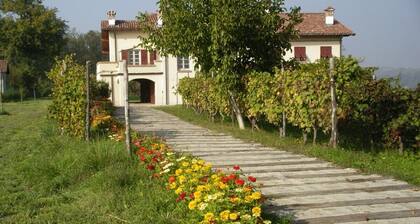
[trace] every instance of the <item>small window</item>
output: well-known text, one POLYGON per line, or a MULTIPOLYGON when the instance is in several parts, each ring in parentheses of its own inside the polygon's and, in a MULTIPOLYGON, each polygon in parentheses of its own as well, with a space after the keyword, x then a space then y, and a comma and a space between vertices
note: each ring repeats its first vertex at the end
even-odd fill
POLYGON ((178 69, 180 70, 183 69, 190 69, 189 61, 189 57, 178 57, 177 60, 178 69))
POLYGON ((320 57, 324 59, 331 58, 332 56, 332 47, 330 46, 321 46, 320 50, 321 52, 321 53, 320 57))
POLYGON ((129 50, 128 53, 128 65, 139 65, 140 63, 140 51, 135 49, 133 50, 129 50))
POLYGON ((306 61, 306 48, 304 47, 294 47, 294 55, 296 60, 301 61, 306 61))

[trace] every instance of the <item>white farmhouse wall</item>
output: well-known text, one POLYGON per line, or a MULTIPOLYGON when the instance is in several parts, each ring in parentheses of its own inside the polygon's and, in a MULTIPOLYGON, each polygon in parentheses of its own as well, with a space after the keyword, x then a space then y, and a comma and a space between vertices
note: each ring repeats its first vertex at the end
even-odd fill
POLYGON ((328 38, 330 39, 310 38, 312 39, 301 39, 298 41, 293 41, 291 42, 292 48, 292 50, 286 52, 285 59, 288 60, 294 58, 294 47, 306 47, 307 62, 313 63, 315 61, 320 59, 321 49, 322 46, 331 46, 332 50, 332 55, 335 57, 341 57, 341 39, 337 38, 333 39, 328 38))

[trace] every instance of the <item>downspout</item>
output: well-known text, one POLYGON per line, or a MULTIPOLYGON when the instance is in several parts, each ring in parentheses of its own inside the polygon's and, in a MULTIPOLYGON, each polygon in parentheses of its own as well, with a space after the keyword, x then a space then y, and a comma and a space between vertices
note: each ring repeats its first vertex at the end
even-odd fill
POLYGON ((166 88, 165 86, 166 94, 166 105, 169 105, 169 73, 168 75, 169 71, 168 60, 168 56, 166 56, 165 59, 165 76, 166 88))
POLYGON ((118 60, 117 44, 117 42, 116 31, 113 32, 114 36, 114 54, 115 58, 114 62, 117 62, 118 60))

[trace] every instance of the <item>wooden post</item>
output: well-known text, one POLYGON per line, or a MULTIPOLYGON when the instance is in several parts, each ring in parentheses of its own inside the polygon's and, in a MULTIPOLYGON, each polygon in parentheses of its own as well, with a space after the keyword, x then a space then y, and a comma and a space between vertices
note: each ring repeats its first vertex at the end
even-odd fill
POLYGON ((131 156, 132 156, 131 149, 131 139, 130 130, 129 111, 129 101, 128 97, 129 93, 128 86, 129 88, 129 82, 127 66, 127 62, 128 61, 124 60, 123 61, 120 65, 124 66, 123 67, 124 81, 124 100, 125 124, 125 139, 127 153, 131 156))
POLYGON ((329 67, 330 79, 330 86, 332 106, 331 121, 332 128, 331 131, 330 145, 334 148, 338 147, 337 146, 337 137, 338 133, 337 126, 337 110, 336 91, 335 86, 334 67, 334 58, 330 58, 329 62, 330 68, 329 67))
POLYGON ((285 82, 286 82, 284 74, 284 69, 283 64, 281 70, 281 75, 284 76, 283 79, 283 91, 282 98, 283 106, 282 104, 283 109, 282 116, 282 134, 281 132, 282 137, 286 137, 286 121, 285 104, 285 99, 284 95, 285 91, 284 88, 285 90, 285 84, 286 86, 285 82))
POLYGON ((4 91, 3 88, 4 88, 3 85, 4 87, 3 80, 4 82, 3 78, 3 74, 1 70, 0 71, 0 114, 3 114, 4 113, 3 100, 2 101, 3 91, 4 91))
POLYGON ((85 137, 86 141, 90 141, 90 84, 89 69, 90 61, 86 61, 86 76, 85 74, 86 82, 86 107, 85 126, 85 137))

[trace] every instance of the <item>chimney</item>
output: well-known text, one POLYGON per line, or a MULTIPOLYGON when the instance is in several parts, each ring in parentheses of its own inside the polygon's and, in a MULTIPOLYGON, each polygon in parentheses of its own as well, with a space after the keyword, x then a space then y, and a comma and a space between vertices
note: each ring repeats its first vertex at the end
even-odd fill
POLYGON ((328 25, 334 25, 334 17, 335 9, 333 7, 329 6, 328 8, 324 10, 325 14, 325 24, 328 25))
POLYGON ((108 20, 108 25, 111 26, 115 26, 116 24, 116 12, 112 10, 107 12, 108 20))

